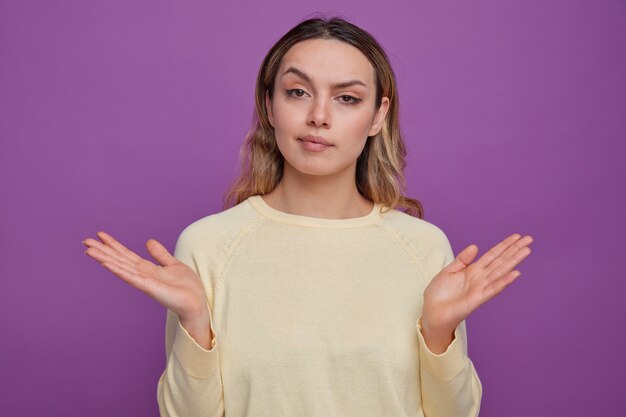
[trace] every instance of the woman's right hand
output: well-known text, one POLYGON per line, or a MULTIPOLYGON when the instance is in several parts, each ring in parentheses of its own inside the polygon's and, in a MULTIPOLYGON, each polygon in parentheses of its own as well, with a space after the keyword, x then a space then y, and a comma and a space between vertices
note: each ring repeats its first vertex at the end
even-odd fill
POLYGON ((150 239, 145 243, 150 254, 160 265, 155 264, 139 256, 125 247, 111 236, 103 232, 98 232, 97 235, 102 242, 88 237, 82 243, 89 248, 84 252, 101 263, 105 267, 129 284, 145 293, 173 312, 177 314, 182 324, 207 322, 210 317, 203 286, 199 277, 193 270, 170 254, 164 246, 154 239, 150 239))

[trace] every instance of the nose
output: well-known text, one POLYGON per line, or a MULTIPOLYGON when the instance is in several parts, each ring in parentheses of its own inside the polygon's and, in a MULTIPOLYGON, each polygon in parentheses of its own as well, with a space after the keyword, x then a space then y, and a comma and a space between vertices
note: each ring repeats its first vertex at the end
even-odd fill
POLYGON ((330 110, 327 101, 323 97, 319 97, 315 99, 314 98, 311 110, 308 116, 307 124, 319 127, 323 126, 330 127, 330 110))

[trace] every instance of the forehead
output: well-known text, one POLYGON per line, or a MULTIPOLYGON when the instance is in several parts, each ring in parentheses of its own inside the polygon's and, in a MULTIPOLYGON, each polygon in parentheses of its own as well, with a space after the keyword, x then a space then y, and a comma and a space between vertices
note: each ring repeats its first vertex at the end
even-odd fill
MULTIPOLYGON (((306 73, 315 83, 323 83, 340 82, 349 79, 361 79, 370 89, 374 83, 374 68, 364 54, 357 48, 345 42, 333 39, 311 39, 301 41, 292 46, 284 55, 277 75, 278 79, 282 79, 283 72, 290 66, 294 66, 306 73)), ((298 78, 295 74, 289 73, 285 78, 293 77, 298 78)))

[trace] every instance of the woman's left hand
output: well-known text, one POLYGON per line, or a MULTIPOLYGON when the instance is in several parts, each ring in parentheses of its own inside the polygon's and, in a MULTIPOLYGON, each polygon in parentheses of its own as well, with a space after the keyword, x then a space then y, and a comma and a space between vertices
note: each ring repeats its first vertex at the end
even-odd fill
POLYGON ((478 253, 478 248, 475 244, 470 245, 460 252, 453 261, 439 272, 431 281, 424 291, 424 302, 421 321, 423 328, 441 333, 451 334, 461 321, 481 305, 500 293, 522 273, 513 269, 532 252, 528 246, 534 239, 529 235, 522 237, 518 234, 513 234, 492 248, 475 262, 471 263, 478 253))

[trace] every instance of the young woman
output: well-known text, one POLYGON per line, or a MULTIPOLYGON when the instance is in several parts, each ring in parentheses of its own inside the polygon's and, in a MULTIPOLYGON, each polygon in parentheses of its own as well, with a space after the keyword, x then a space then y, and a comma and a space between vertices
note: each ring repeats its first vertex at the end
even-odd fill
POLYGON ((385 52, 369 33, 340 18, 315 18, 301 22, 274 44, 262 63, 256 85, 256 118, 241 150, 242 172, 225 196, 226 209, 196 221, 180 232, 173 257, 162 244, 152 239, 145 244, 158 265, 141 258, 103 231, 97 234, 100 240, 86 239, 87 253, 129 284, 146 293, 167 308, 166 339, 167 364, 158 383, 158 403, 162 416, 360 416, 407 416, 454 417, 478 415, 483 386, 467 353, 466 317, 478 307, 501 292, 521 274, 514 268, 530 254, 531 237, 513 233, 474 262, 479 248, 471 244, 455 257, 444 231, 423 219, 421 203, 402 194, 404 187, 405 146, 399 130, 396 81, 385 52))

